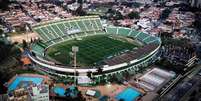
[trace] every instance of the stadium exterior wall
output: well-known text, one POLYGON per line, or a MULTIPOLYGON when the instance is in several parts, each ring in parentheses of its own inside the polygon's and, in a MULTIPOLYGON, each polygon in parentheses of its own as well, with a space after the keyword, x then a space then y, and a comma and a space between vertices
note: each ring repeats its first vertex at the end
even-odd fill
MULTIPOLYGON (((130 65, 124 66, 115 70, 111 70, 103 71, 103 74, 98 74, 93 76, 96 78, 97 78, 103 75, 104 74, 106 76, 116 74, 121 73, 125 71, 132 71, 133 73, 134 74, 135 74, 140 71, 144 68, 148 66, 151 63, 155 61, 158 57, 157 54, 158 56, 158 51, 155 52, 155 53, 146 59, 136 64, 132 64, 130 65)), ((40 71, 47 73, 49 75, 64 77, 72 77, 73 79, 74 75, 73 72, 65 72, 63 71, 57 72, 57 70, 48 68, 48 69, 49 70, 45 70, 43 69, 48 67, 45 67, 45 65, 40 63, 41 62, 36 60, 35 62, 36 62, 39 68, 37 69, 40 71)), ((95 73, 98 70, 94 69, 84 69, 87 71, 85 72, 94 70, 95 73)), ((34 62, 35 59, 31 56, 30 56, 34 62)))
MULTIPOLYGON (((160 44, 156 49, 146 56, 142 58, 137 60, 137 59, 133 61, 136 61, 132 64, 125 63, 118 65, 108 67, 104 67, 103 69, 103 73, 106 75, 114 74, 115 73, 119 73, 126 70, 137 71, 139 71, 141 67, 142 68, 147 66, 156 59, 158 58, 158 53, 160 48, 160 44)), ((74 69, 62 67, 55 65, 46 64, 38 60, 37 57, 35 57, 30 54, 29 56, 33 62, 37 64, 40 69, 49 74, 52 74, 60 76, 65 76, 63 77, 68 76, 73 77, 74 69), (45 71, 44 68, 47 68, 48 70, 49 71, 45 71), (61 73, 56 73, 56 72, 60 72, 61 73)), ((80 74, 85 73, 87 73, 89 71, 96 73, 97 71, 97 69, 76 69, 80 74)), ((98 74, 93 76, 98 77, 102 75, 103 74, 98 74)))

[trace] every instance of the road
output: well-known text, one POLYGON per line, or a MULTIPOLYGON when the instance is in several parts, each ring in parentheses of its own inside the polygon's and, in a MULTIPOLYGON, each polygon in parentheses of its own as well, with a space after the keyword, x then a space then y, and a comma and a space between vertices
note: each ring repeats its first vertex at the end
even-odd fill
MULTIPOLYGON (((175 90, 177 93, 176 89, 177 91, 178 87, 181 87, 178 85, 182 85, 184 82, 188 82, 190 80, 194 79, 194 78, 196 75, 201 69, 201 64, 200 64, 196 66, 188 72, 182 76, 182 78, 177 82, 179 83, 175 83, 174 87, 169 91, 168 92, 168 93, 163 96, 160 97, 162 98, 161 101, 166 101, 166 98, 170 98, 169 100, 172 101, 176 101, 173 99, 171 100, 171 97, 170 97, 173 93, 174 95, 175 90)), ((189 91, 185 92, 188 93, 188 92, 189 91)), ((185 93, 184 95, 186 95, 185 93)))

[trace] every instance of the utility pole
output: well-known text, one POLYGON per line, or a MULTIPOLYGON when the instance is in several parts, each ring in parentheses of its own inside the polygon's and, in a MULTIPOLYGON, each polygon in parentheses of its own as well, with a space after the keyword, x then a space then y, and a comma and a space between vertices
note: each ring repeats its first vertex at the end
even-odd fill
POLYGON ((76 65, 77 67, 76 60, 76 54, 79 50, 79 47, 76 46, 72 46, 73 57, 73 61, 74 71, 74 85, 76 85, 76 78, 77 80, 76 73, 76 65))

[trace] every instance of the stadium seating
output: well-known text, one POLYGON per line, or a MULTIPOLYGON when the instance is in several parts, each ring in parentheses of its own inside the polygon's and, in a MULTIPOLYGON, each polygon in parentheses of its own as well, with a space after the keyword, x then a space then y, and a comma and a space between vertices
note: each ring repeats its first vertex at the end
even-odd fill
POLYGON ((148 44, 150 42, 156 39, 154 38, 156 37, 151 36, 149 37, 143 41, 148 44))
POLYGON ((133 29, 130 36, 135 37, 136 37, 139 32, 133 29))
POLYGON ((95 24, 90 21, 92 20, 84 20, 82 21, 84 25, 85 26, 87 31, 94 30, 94 28, 95 24))
POLYGON ((128 36, 128 35, 130 31, 130 29, 122 28, 118 28, 118 33, 117 34, 124 36, 128 36))
POLYGON ((95 19, 96 24, 97 22, 98 29, 102 29, 102 25, 99 19, 95 19))
POLYGON ((87 27, 84 23, 84 21, 83 21, 79 20, 81 21, 76 21, 76 22, 81 30, 83 31, 87 31, 87 27))
MULTIPOLYGON (((103 34, 103 27, 100 20, 101 19, 96 16, 90 16, 86 17, 78 17, 67 19, 60 20, 56 21, 52 21, 36 25, 33 26, 33 30, 39 34, 41 39, 44 40, 42 41, 48 45, 50 45, 62 41, 74 38, 79 37, 97 34, 103 34)), ((153 43, 157 43, 157 42, 156 38, 145 33, 136 31, 135 29, 131 29, 123 27, 106 27, 105 29, 107 34, 114 34, 124 36, 128 36, 133 37, 146 44, 153 43)))
POLYGON ((96 30, 100 29, 100 26, 98 26, 97 21, 98 20, 93 19, 95 20, 91 20, 91 23, 93 23, 94 30, 95 30, 98 29, 96 30))
POLYGON ((55 33, 56 31, 59 36, 63 36, 64 34, 64 32, 56 25, 51 25, 51 26, 55 33))
POLYGON ((37 56, 43 56, 44 50, 45 49, 42 45, 38 44, 34 44, 33 46, 32 44, 32 50, 35 54, 36 53, 37 56))
POLYGON ((157 44, 159 43, 159 40, 157 38, 145 33, 137 31, 134 29, 130 29, 122 27, 107 27, 106 30, 107 33, 111 34, 115 34, 123 36, 129 36, 135 38, 140 41, 146 44, 154 43, 157 44))
POLYGON ((72 38, 76 36, 80 36, 83 34, 77 34, 79 33, 86 33, 82 35, 84 35, 88 34, 89 31, 91 35, 92 34, 97 33, 94 31, 99 31, 103 30, 102 25, 99 18, 95 16, 90 16, 92 17, 85 17, 73 18, 59 21, 49 22, 38 25, 33 26, 33 30, 39 34, 41 38, 45 43, 50 44, 56 43, 60 41, 66 40, 70 38, 72 38), (70 35, 72 34, 76 34, 77 35, 70 35), (93 33, 90 32, 92 31, 93 33))
POLYGON ((117 34, 117 28, 115 27, 107 27, 106 29, 107 33, 112 34, 117 34))
POLYGON ((138 41, 139 40, 142 40, 148 37, 149 35, 150 37, 150 35, 143 33, 139 33, 137 36, 138 41))

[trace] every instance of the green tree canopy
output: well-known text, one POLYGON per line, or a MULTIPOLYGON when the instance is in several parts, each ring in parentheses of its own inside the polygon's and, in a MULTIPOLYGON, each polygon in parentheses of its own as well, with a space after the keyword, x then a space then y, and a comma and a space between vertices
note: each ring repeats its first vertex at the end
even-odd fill
POLYGON ((107 13, 105 14, 107 14, 107 18, 110 19, 118 20, 123 19, 123 16, 119 11, 111 9, 108 9, 107 13))
POLYGON ((129 12, 128 17, 131 19, 139 19, 140 17, 139 12, 134 12, 134 11, 130 13, 129 12))
POLYGON ((167 8, 166 9, 162 11, 160 18, 163 19, 169 18, 168 17, 171 12, 171 9, 167 8))

